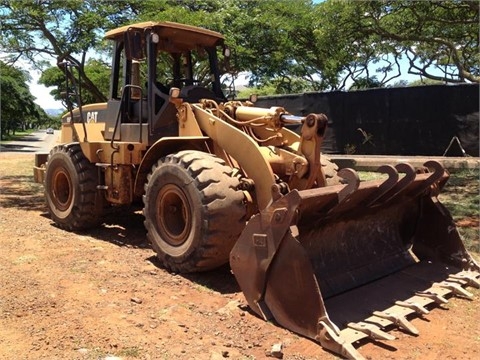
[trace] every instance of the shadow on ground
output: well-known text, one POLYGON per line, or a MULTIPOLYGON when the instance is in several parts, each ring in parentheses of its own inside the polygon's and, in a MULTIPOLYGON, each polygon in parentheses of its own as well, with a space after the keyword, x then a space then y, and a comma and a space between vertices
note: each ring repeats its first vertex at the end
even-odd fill
POLYGON ((20 175, 12 176, 7 175, 0 178, 0 182, 1 186, 0 191, 2 196, 0 199, 0 208, 15 208, 30 211, 46 211, 46 209, 43 192, 43 188, 41 185, 34 183, 33 176, 20 175))

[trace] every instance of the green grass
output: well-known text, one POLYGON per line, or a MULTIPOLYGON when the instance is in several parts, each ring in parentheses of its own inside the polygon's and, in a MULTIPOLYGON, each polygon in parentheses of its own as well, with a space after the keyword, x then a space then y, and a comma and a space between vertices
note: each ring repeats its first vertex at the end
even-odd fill
POLYGON ((0 140, 0 143, 5 143, 11 141, 15 141, 24 139, 24 137, 29 135, 36 131, 37 130, 29 129, 31 130, 21 131, 16 131, 14 135, 12 134, 2 134, 2 136, 0 140))
POLYGON ((141 351, 138 347, 134 346, 136 347, 129 347, 119 350, 116 354, 117 356, 122 357, 131 357, 136 358, 140 357, 142 352, 141 351))
POLYGON ((382 179, 387 179, 388 175, 378 172, 372 172, 362 171, 358 171, 358 174, 361 181, 370 181, 382 179))
POLYGON ((447 208, 451 213, 457 225, 457 228, 464 241, 465 246, 470 250, 475 252, 480 253, 480 230, 479 226, 480 208, 480 169, 471 169, 469 170, 464 170, 452 174, 447 184, 440 194, 439 199, 447 208))

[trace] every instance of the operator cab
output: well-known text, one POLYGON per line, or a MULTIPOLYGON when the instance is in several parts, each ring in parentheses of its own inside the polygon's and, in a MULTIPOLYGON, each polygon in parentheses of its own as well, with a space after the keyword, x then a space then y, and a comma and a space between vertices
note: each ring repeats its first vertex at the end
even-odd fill
POLYGON ((123 140, 132 136, 147 140, 150 145, 161 137, 178 135, 178 127, 175 105, 168 100, 171 87, 180 89, 180 98, 187 102, 194 103, 204 98, 222 102, 226 100, 221 88, 217 51, 224 48, 224 37, 219 33, 201 28, 169 22, 146 22, 126 26, 107 32, 105 38, 114 41, 114 52, 112 60, 111 89, 107 109, 108 114, 105 131, 105 139, 123 140))

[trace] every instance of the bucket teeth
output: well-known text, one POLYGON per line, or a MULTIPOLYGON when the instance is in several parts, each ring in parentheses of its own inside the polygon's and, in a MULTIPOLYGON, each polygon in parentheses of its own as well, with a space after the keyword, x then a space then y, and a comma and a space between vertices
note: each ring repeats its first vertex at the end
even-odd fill
POLYGON ((449 213, 436 197, 448 178, 448 173, 439 162, 427 161, 422 169, 415 170, 410 164, 385 165, 377 170, 387 175, 387 179, 361 182, 357 172, 351 169, 341 169, 337 175, 344 179, 343 184, 292 191, 277 199, 251 219, 230 253, 230 265, 251 309, 266 320, 273 319, 282 326, 320 343, 323 347, 348 359, 364 359, 355 347, 362 344, 358 340, 369 338, 375 341, 395 340, 395 336, 386 332, 395 326, 412 335, 419 335, 419 330, 408 320, 412 315, 425 316, 434 302, 440 306, 449 302, 447 298, 454 295, 472 299, 473 295, 463 288, 469 286, 480 288, 480 267, 466 251, 449 213), (346 325, 340 330, 334 323, 346 325), (332 320, 328 317, 331 308, 332 320))
POLYGON ((351 194, 357 190, 360 184, 360 179, 358 174, 355 170, 348 168, 343 168, 338 172, 338 176, 342 178, 347 184, 338 194, 338 201, 341 202, 351 194))
POLYGON ((393 199, 399 194, 414 181, 416 177, 416 173, 414 168, 409 164, 404 163, 400 163, 396 165, 395 164, 395 168, 398 173, 402 173, 405 175, 399 179, 397 183, 387 192, 378 198, 377 201, 379 203, 385 203, 393 199))
POLYGON ((405 317, 400 315, 387 312, 376 311, 372 314, 380 318, 386 319, 390 321, 396 325, 397 326, 414 335, 418 335, 420 333, 419 332, 405 317))
POLYGON ((475 287, 476 288, 480 288, 480 280, 477 278, 478 274, 476 273, 469 273, 463 272, 465 273, 462 273, 450 275, 449 280, 455 281, 456 280, 462 281, 469 286, 475 287))
POLYGON ((417 313, 423 315, 425 315, 429 313, 429 312, 426 308, 419 304, 414 302, 408 301, 396 301, 395 304, 402 307, 408 308, 413 310, 417 313))
POLYGON ((460 284, 452 282, 446 281, 444 281, 440 283, 439 282, 438 286, 449 290, 456 295, 459 296, 467 298, 471 300, 473 300, 473 294, 468 291, 461 286, 460 284))
POLYGON ((356 323, 350 323, 346 326, 356 331, 362 332, 374 340, 394 340, 395 338, 396 337, 385 332, 375 325, 363 322, 360 322, 356 323))
POLYGON ((425 173, 430 173, 428 169, 433 169, 433 173, 431 173, 425 181, 423 181, 420 187, 416 189, 416 191, 410 196, 416 197, 418 196, 428 189, 434 184, 441 182, 443 184, 448 178, 448 173, 446 173, 445 168, 439 162, 431 160, 433 161, 428 161, 424 163, 425 169, 425 173))
POLYGON ((330 326, 327 322, 323 321, 319 321, 318 325, 319 327, 319 333, 318 340, 323 347, 340 355, 345 359, 362 360, 366 360, 354 347, 351 343, 345 340, 337 330, 330 326))
POLYGON ((388 175, 388 178, 379 186, 377 191, 371 196, 371 198, 366 201, 366 206, 373 206, 378 203, 379 203, 381 198, 387 194, 388 194, 391 189, 395 187, 398 183, 399 178, 399 174, 397 170, 393 166, 389 165, 384 165, 378 168, 378 172, 380 172, 388 175))
POLYGON ((415 293, 417 296, 424 297, 434 300, 436 304, 447 304, 448 302, 448 300, 442 296, 436 293, 428 291, 424 291, 426 292, 417 292, 415 293))

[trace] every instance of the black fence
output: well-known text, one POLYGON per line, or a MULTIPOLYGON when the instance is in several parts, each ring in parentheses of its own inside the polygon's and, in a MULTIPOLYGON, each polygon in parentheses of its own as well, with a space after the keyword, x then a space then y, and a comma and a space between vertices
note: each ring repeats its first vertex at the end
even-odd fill
POLYGON ((479 157, 479 86, 475 84, 464 84, 451 86, 437 85, 414 87, 376 89, 348 92, 310 93, 259 98, 256 105, 261 107, 280 106, 284 107, 291 113, 297 115, 305 115, 309 113, 325 113, 330 120, 322 151, 326 153, 350 153, 370 155, 396 155, 461 156, 465 154, 479 157))

